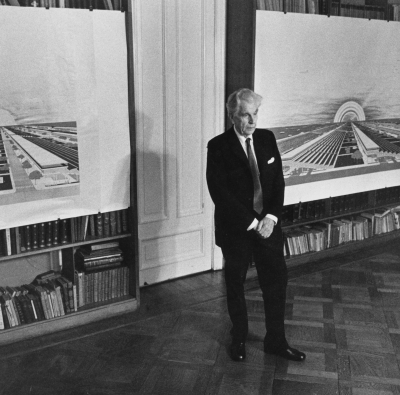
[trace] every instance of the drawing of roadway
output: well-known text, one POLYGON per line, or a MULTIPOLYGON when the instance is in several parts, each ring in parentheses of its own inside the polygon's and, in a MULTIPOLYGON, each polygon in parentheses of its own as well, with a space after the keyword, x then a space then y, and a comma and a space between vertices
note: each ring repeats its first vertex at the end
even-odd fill
POLYGON ((68 162, 69 169, 74 168, 79 169, 79 164, 78 153, 76 150, 66 147, 63 145, 53 143, 41 138, 32 135, 28 133, 22 132, 16 130, 12 130, 15 134, 20 136, 53 154, 68 162))
POLYGON ((332 130, 309 142, 283 155, 282 158, 284 165, 289 165, 295 167, 305 167, 323 170, 334 166, 347 132, 340 129, 344 126, 339 127, 335 126, 332 130))

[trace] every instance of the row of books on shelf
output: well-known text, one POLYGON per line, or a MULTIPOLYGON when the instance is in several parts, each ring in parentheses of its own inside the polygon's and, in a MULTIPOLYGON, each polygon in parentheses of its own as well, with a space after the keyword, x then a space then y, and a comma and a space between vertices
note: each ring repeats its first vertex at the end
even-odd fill
POLYGON ((327 218, 345 214, 358 212, 387 205, 393 205, 400 201, 400 186, 381 189, 346 195, 337 196, 319 200, 307 202, 300 202, 292 205, 284 206, 282 213, 282 222, 283 226, 289 226, 298 222, 327 218))
POLYGON ((385 4, 374 1, 356 0, 342 0, 339 4, 339 1, 330 1, 330 10, 328 0, 257 0, 256 6, 258 10, 300 13, 337 15, 348 17, 374 19, 388 19, 395 21, 399 20, 399 4, 390 4, 386 11, 385 4), (385 14, 389 11, 389 15, 385 14))
POLYGON ((1 307, 0 322, 0 330, 62 316, 72 313, 85 306, 94 303, 107 301, 129 295, 129 268, 123 265, 123 254, 116 241, 107 243, 97 244, 78 248, 75 254, 74 282, 61 273, 53 270, 38 275, 32 283, 14 287, 6 286, 0 288, 0 303, 1 307))
POLYGON ((392 187, 380 189, 373 191, 374 193, 375 206, 380 206, 394 204, 400 201, 400 186, 394 186, 396 187, 392 187))
POLYGON ((89 9, 93 9, 116 10, 122 11, 127 8, 124 0, 0 0, 0 5, 32 7, 59 8, 66 8, 89 9))
POLYGON ((68 314, 77 310, 76 295, 76 287, 71 281, 64 277, 59 273, 51 271, 37 277, 33 283, 14 287, 6 286, 0 288, 0 303, 1 307, 0 322, 0 329, 6 329, 26 324, 50 319, 68 314))
POLYGON ((314 201, 304 202, 300 202, 292 205, 284 206, 282 213, 282 222, 284 226, 303 221, 319 219, 344 214, 350 212, 359 211, 370 208, 371 204, 369 196, 369 192, 361 192, 355 194, 338 196, 314 201))
MULTIPOLYGON (((341 5, 337 2, 332 1, 331 6, 330 15, 338 16, 338 15, 346 17, 359 18, 374 19, 383 20, 387 19, 386 11, 384 7, 374 6, 367 6, 363 4, 341 4, 341 5)), ((394 10, 392 6, 389 10, 394 10)))
POLYGON ((284 252, 285 256, 293 256, 303 254, 309 252, 316 252, 341 245, 348 242, 367 239, 380 234, 389 232, 400 229, 400 206, 397 207, 377 209, 373 211, 362 212, 358 215, 345 217, 326 221, 322 221, 307 225, 297 227, 284 232, 285 234, 284 252))
POLYGON ((74 218, 62 219, 0 230, 0 256, 4 256, 17 254, 43 248, 48 248, 62 244, 71 243, 110 237, 129 232, 127 209, 109 212, 93 214, 74 218))
POLYGON ((319 0, 257 0, 256 6, 257 10, 280 11, 315 14, 319 13, 319 0))

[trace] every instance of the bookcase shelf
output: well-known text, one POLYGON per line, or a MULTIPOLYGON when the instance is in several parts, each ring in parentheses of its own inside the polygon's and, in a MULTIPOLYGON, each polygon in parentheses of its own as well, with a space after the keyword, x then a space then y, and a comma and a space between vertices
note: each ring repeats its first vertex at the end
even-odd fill
MULTIPOLYGON (((23 283, 19 285, 0 283, 0 302, 2 318, 0 322, 4 328, 0 330, 0 345, 25 339, 84 324, 137 309, 139 305, 139 292, 135 232, 128 231, 134 228, 132 223, 134 219, 129 216, 130 208, 109 213, 99 213, 93 215, 97 220, 95 229, 93 219, 88 216, 67 219, 68 242, 47 247, 34 249, 0 257, 0 264, 15 263, 23 265, 31 257, 46 255, 53 256, 49 261, 56 260, 52 269, 37 276, 31 284, 23 283), (75 241, 77 234, 75 224, 86 224, 81 241, 75 241), (109 217, 117 218, 118 227, 109 221, 109 217), (28 298, 28 314, 23 302, 28 298), (87 228, 91 220, 92 229, 87 228), (59 271, 53 269, 59 267, 59 271)), ((40 238, 37 233, 25 233, 24 227, 18 227, 12 233, 13 237, 29 234, 31 238, 31 245, 37 245, 33 238, 40 238)), ((2 243, 12 244, 17 242, 5 238, 3 233, 2 243)), ((5 250, 10 252, 9 245, 5 250)))
POLYGON ((392 21, 399 21, 399 0, 308 0, 298 0, 294 1, 288 0, 256 0, 256 9, 263 11, 273 11, 295 13, 320 14, 330 16, 338 16, 371 19, 376 19, 392 21))
MULTIPOLYGON (((366 245, 365 244, 366 240, 361 240, 359 241, 353 241, 320 251, 316 252, 310 252, 290 257, 286 257, 287 267, 290 268, 303 265, 310 263, 315 263, 318 261, 324 261, 333 258, 339 265, 342 261, 338 259, 341 255, 354 254, 361 250, 365 249, 366 245)), ((396 239, 400 237, 400 230, 396 230, 391 232, 380 234, 368 239, 368 248, 380 245, 385 242, 396 239)), ((319 271, 325 268, 319 265, 319 271)))
POLYGON ((14 327, 0 332, 0 345, 3 345, 35 337, 49 334, 55 332, 83 325, 109 317, 129 312, 134 311, 138 308, 138 299, 133 297, 119 298, 110 303, 98 304, 94 306, 88 306, 79 311, 61 317, 57 317, 52 319, 14 327))
POLYGON ((377 237, 382 233, 392 233, 400 228, 400 186, 392 187, 313 201, 285 206, 282 215, 282 226, 285 237, 285 254, 288 259, 302 255, 317 253, 356 241, 361 242, 377 237))
POLYGON ((74 247, 78 247, 83 245, 87 245, 121 239, 132 237, 131 233, 124 234, 102 238, 95 238, 79 242, 71 242, 50 247, 38 248, 34 250, 23 252, 16 254, 8 255, 0 257, 0 264, 6 261, 13 260, 17 258, 23 258, 40 254, 52 252, 74 247))

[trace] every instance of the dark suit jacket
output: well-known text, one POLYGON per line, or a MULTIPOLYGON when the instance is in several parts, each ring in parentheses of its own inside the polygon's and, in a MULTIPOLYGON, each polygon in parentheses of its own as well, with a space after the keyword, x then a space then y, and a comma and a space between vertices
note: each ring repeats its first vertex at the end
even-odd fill
POLYGON ((263 195, 263 212, 259 215, 253 209, 253 202, 254 188, 248 159, 232 126, 229 130, 209 141, 207 160, 207 181, 210 194, 215 206, 215 222, 216 244, 220 246, 228 237, 229 240, 250 237, 251 233, 246 230, 255 218, 260 219, 264 218, 266 214, 272 214, 278 218, 278 223, 270 237, 262 241, 268 246, 283 249, 282 232, 280 226, 281 215, 284 199, 284 190, 285 186, 282 169, 282 162, 273 133, 265 129, 257 129, 253 134, 253 142, 260 174, 260 179, 263 195))

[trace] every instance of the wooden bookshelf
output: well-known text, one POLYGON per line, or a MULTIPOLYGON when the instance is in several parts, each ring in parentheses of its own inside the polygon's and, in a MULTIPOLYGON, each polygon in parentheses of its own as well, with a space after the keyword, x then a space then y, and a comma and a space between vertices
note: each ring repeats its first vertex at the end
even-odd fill
POLYGON ((93 9, 99 10, 112 11, 116 11, 123 12, 127 10, 127 0, 0 0, 0 6, 9 6, 32 7, 40 7, 48 9, 53 8, 85 9, 92 11, 93 9))
MULTIPOLYGON (((43 248, 17 253, 0 257, 0 265, 9 262, 24 262, 28 259, 43 254, 53 254, 59 252, 56 259, 59 260, 55 266, 59 266, 61 274, 77 286, 76 271, 85 272, 82 276, 92 276, 97 282, 86 285, 87 300, 85 304, 68 313, 66 307, 66 300, 63 296, 63 309, 66 315, 63 315, 14 326, 0 330, 0 344, 7 344, 29 338, 77 326, 116 315, 134 311, 139 307, 139 296, 137 254, 137 244, 134 230, 134 216, 128 214, 133 210, 125 209, 127 222, 124 227, 124 231, 120 228, 121 234, 111 234, 105 237, 99 237, 87 233, 83 241, 75 241, 72 233, 73 227, 69 224, 68 242, 43 248), (95 270, 88 272, 78 264, 76 250, 93 245, 109 245, 111 241, 121 254, 122 262, 111 268, 98 266, 95 270)), ((20 227, 13 233, 14 237, 18 237, 18 232, 23 232, 25 227, 20 227)), ((0 286, 4 288, 9 285, 3 281, 0 286)), ((14 285, 10 288, 17 288, 24 284, 14 285)), ((76 217, 67 221, 77 221, 76 217)), ((99 214, 93 214, 97 219, 99 214)), ((103 220, 105 214, 101 214, 103 220)), ((5 247, 3 242, 0 246, 5 247)), ((0 312, 4 317, 4 312, 0 312)))
POLYGON ((358 18, 388 20, 399 20, 398 15, 398 8, 393 6, 398 4, 397 0, 295 0, 256 0, 256 9, 269 11, 303 13, 314 14, 318 14, 330 16, 340 16, 358 18))
POLYGON ((54 332, 72 328, 117 315, 134 311, 139 307, 138 298, 131 296, 108 303, 99 304, 90 308, 84 308, 76 312, 64 316, 29 324, 17 326, 12 328, 0 331, 0 345, 8 344, 39 336, 47 335, 54 332))
MULTIPOLYGON (((400 209, 400 186, 349 195, 319 200, 322 210, 313 216, 298 218, 300 210, 296 209, 303 203, 286 206, 284 212, 285 222, 281 223, 286 238, 286 247, 288 265, 299 264, 313 259, 317 255, 328 256, 340 253, 340 251, 360 247, 366 243, 380 243, 388 238, 398 237, 400 233, 399 215, 400 209), (343 226, 339 230, 347 236, 347 240, 342 240, 339 244, 327 242, 327 246, 321 247, 320 251, 313 250, 307 232, 314 230, 314 235, 319 232, 321 239, 326 240, 327 235, 322 236, 321 223, 334 225, 335 220, 339 221, 336 226, 343 226), (369 213, 374 217, 372 221, 365 219, 363 223, 356 219, 362 217, 362 213, 369 213), (337 199, 340 204, 333 213, 332 199, 337 199), (302 246, 303 252, 299 252, 300 248, 296 249, 293 245, 302 246), (347 225, 343 222, 339 224, 344 219, 348 221, 347 225), (378 214, 379 211, 387 213, 383 215, 378 214), (319 225, 319 227, 313 228, 314 225, 319 225), (295 233, 291 233, 294 229, 295 233)), ((305 202, 305 206, 312 204, 316 202, 305 202)))
POLYGON ((326 267, 322 266, 324 261, 334 261, 338 264, 341 264, 340 256, 345 256, 351 254, 356 254, 360 251, 367 249, 365 248, 371 249, 386 242, 400 238, 400 230, 394 230, 396 231, 380 234, 368 239, 368 247, 365 243, 366 240, 358 241, 353 241, 331 248, 317 252, 311 252, 290 257, 286 257, 287 267, 289 268, 300 267, 301 265, 314 264, 319 262, 318 270, 323 270, 331 266, 326 267))

